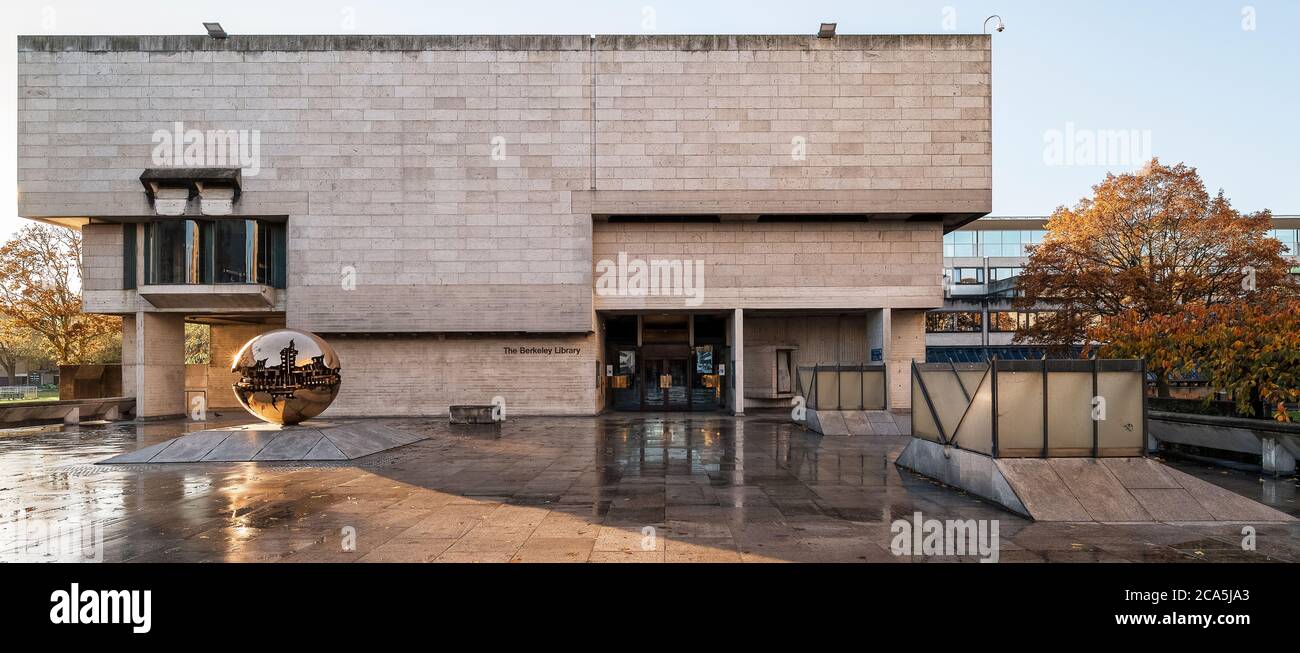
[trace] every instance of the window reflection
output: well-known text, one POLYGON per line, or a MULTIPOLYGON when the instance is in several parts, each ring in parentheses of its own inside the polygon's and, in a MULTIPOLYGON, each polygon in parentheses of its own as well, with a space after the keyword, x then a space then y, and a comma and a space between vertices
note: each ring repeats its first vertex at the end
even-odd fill
POLYGON ((928 333, 951 333, 980 332, 982 328, 982 316, 981 312, 933 311, 926 314, 926 329, 928 333))
POLYGON ((258 283, 280 288, 285 287, 285 224, 268 221, 231 219, 209 221, 187 220, 166 220, 145 224, 145 262, 146 284, 203 284, 258 283))

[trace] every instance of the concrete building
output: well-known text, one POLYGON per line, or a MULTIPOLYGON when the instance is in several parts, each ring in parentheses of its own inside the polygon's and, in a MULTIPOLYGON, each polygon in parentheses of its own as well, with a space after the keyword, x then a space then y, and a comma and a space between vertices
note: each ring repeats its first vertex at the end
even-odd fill
POLYGON ((283 325, 317 332, 336 347, 343 365, 343 388, 326 416, 445 415, 449 405, 505 398, 511 414, 590 414, 609 409, 728 410, 789 405, 796 369, 817 364, 883 363, 888 367, 888 406, 908 409, 908 365, 925 356, 925 311, 943 306, 942 238, 991 210, 990 37, 949 34, 906 36, 230 36, 24 36, 18 40, 18 161, 19 215, 82 230, 85 238, 85 310, 124 316, 124 388, 145 418, 185 413, 184 322, 211 323, 213 360, 205 379, 209 407, 233 407, 229 356, 250 336, 283 325))
MULTIPOLYGON (((1046 217, 1007 217, 989 216, 974 221, 957 230, 946 233, 943 238, 944 307, 928 313, 926 320, 926 357, 929 362, 982 362, 995 355, 1002 359, 1041 358, 1042 348, 1013 343, 1015 332, 1052 308, 1045 305, 1029 311, 1014 308, 1015 278, 1028 260, 1028 246, 1041 242, 1047 221, 1046 217)), ((1300 216, 1286 215, 1273 217, 1274 228, 1269 234, 1282 242, 1295 265, 1292 272, 1300 275, 1300 216)))

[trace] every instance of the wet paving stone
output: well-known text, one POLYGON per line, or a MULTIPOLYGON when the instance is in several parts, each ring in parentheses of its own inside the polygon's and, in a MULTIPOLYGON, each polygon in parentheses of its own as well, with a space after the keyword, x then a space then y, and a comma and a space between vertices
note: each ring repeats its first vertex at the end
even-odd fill
MULTIPOLYGON (((893 555, 891 523, 898 519, 997 520, 1001 562, 1131 562, 1300 561, 1300 524, 1258 525, 1256 550, 1242 550, 1242 524, 1192 523, 1079 524, 1035 523, 891 464, 908 440, 903 436, 821 437, 773 415, 737 419, 714 415, 614 415, 586 418, 532 418, 509 421, 490 439, 428 418, 382 420, 387 426, 430 437, 408 446, 347 463, 233 463, 94 465, 103 459, 163 442, 186 432, 245 423, 248 418, 234 414, 201 423, 178 421, 0 431, 0 560, 75 561, 81 552, 53 549, 35 527, 56 527, 100 537, 102 560, 142 562, 867 562, 972 562, 973 555, 893 555)), ((1202 470, 1198 475, 1233 490, 1286 504, 1293 496, 1283 485, 1258 483, 1246 475, 1202 470)))

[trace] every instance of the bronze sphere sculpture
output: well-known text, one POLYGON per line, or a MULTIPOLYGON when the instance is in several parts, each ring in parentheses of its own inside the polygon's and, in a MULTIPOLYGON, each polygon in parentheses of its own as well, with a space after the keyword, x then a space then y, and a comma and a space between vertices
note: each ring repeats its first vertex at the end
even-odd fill
POLYGON ((331 346, 318 336, 308 332, 291 329, 278 329, 257 336, 245 343, 233 359, 231 371, 241 377, 232 387, 243 408, 264 421, 286 425, 293 425, 316 416, 323 412, 337 396, 341 382, 339 358, 331 346))

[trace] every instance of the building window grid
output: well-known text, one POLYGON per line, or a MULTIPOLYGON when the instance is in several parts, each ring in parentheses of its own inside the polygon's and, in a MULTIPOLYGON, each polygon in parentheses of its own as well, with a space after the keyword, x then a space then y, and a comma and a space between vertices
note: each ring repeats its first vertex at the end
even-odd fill
POLYGON ((1300 256, 1300 229, 1271 229, 1268 233, 1269 236, 1282 242, 1285 248, 1283 255, 1288 256, 1300 256))
POLYGON ((982 331, 983 321, 981 311, 933 311, 926 314, 926 333, 978 333, 982 331))
POLYGON ((956 267, 947 269, 947 275, 951 283, 956 284, 980 284, 984 283, 984 268, 980 267, 956 267))
POLYGON ((1019 275, 1024 268, 1017 266, 1012 267, 990 267, 988 277, 990 282, 994 282, 1012 278, 1019 275))
POLYGON ((1048 317, 1055 311, 989 311, 988 327, 989 333, 1013 333, 1032 326, 1042 317, 1048 317))
POLYGON ((255 219, 216 221, 203 221, 187 219, 145 223, 145 283, 150 284, 227 284, 260 283, 279 288, 285 288, 285 225, 255 219))
POLYGON ((964 257, 1023 257, 1028 255, 1028 247, 1042 242, 1046 232, 1040 229, 1032 230, 982 230, 954 231, 944 236, 944 256, 949 258, 964 257))

